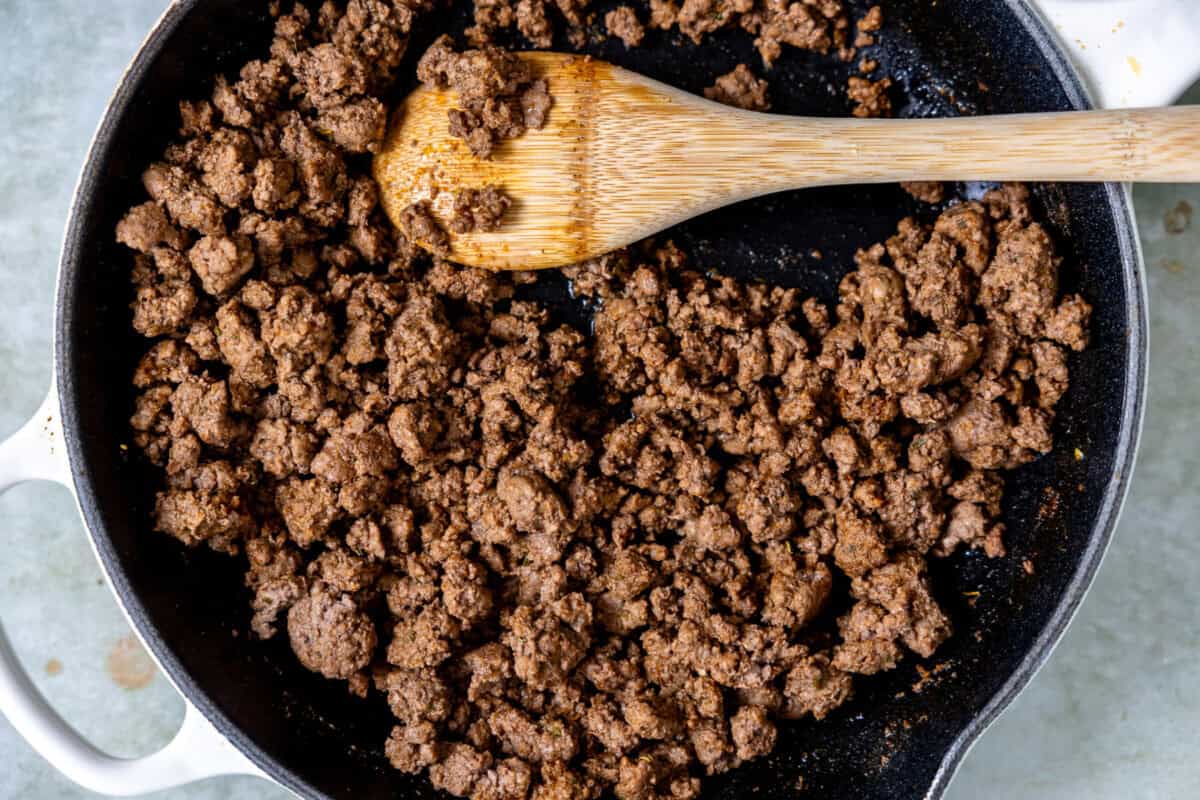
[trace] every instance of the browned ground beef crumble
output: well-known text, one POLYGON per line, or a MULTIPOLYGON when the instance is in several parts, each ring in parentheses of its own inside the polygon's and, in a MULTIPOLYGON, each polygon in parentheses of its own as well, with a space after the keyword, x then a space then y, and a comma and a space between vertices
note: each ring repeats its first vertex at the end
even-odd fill
POLYGON ((605 14, 605 25, 610 35, 620 38, 627 47, 632 48, 640 45, 645 35, 645 29, 639 19, 635 10, 629 6, 621 6, 605 14))
POLYGON ((535 77, 529 64, 513 53, 490 45, 462 52, 455 51, 449 36, 442 36, 424 53, 417 66, 417 76, 424 83, 441 88, 449 88, 455 91, 462 107, 449 110, 449 129, 451 134, 464 140, 474 155, 488 159, 499 140, 521 136, 526 130, 543 128, 552 102, 546 81, 535 77))
MULTIPOLYGON (((448 235, 434 216, 429 201, 421 201, 412 204, 403 209, 397 222, 402 232, 408 239, 435 254, 442 256, 449 255, 450 240, 448 235)), ((456 221, 462 217, 456 214, 456 221)))
POLYGON ((478 230, 489 231, 498 228, 504 215, 511 206, 511 199, 501 190, 494 186, 486 186, 480 189, 461 189, 455 192, 452 210, 453 214, 448 227, 454 232, 459 233, 478 230))
POLYGON ((946 195, 945 183, 929 181, 908 181, 900 184, 903 189, 913 197, 922 202, 934 204, 943 202, 946 195))
MULTIPOLYGON (((449 230, 459 234, 474 231, 494 231, 500 226, 503 216, 511 206, 511 198, 496 186, 489 185, 478 189, 459 189, 454 192, 451 208, 451 217, 448 223, 449 230)), ((435 217, 429 201, 421 201, 410 205, 401 211, 397 222, 403 234, 412 242, 439 256, 448 256, 450 251, 450 237, 435 217)))
MULTIPOLYGON (((661 30, 675 29, 699 43, 709 33, 728 28, 740 28, 751 34, 765 66, 770 67, 781 53, 784 45, 825 53, 834 51, 847 60, 853 55, 849 44, 851 24, 841 0, 687 0, 649 0, 648 27, 661 30)), ((578 46, 587 40, 588 0, 476 0, 474 8, 474 26, 466 32, 473 43, 480 46, 488 44, 495 34, 515 27, 534 47, 550 48, 556 27, 565 25, 569 42, 578 46)), ((631 39, 640 39, 642 24, 633 8, 626 6, 606 15, 606 25, 612 34, 631 44, 631 39)))
POLYGON ((712 100, 745 109, 759 111, 766 111, 770 109, 769 89, 767 81, 759 78, 744 64, 738 64, 734 70, 717 78, 713 85, 704 90, 704 96, 712 100))
POLYGON ((851 113, 857 117, 884 117, 891 116, 892 106, 888 92, 893 83, 891 78, 885 77, 877 81, 873 81, 867 77, 851 76, 848 80, 848 96, 856 104, 851 113))
MULTIPOLYGON (((1002 473, 1051 450, 1054 407, 1068 386, 1066 351, 1086 346, 1089 305, 1058 292, 1058 258, 1021 185, 949 207, 931 227, 906 218, 887 242, 861 250, 832 311, 795 290, 743 282, 698 270, 673 245, 645 245, 567 269, 577 293, 596 301, 593 334, 551 324, 543 307, 513 298, 514 286, 537 277, 469 270, 421 253, 380 215, 376 185, 348 155, 378 149, 385 115, 379 99, 400 62, 414 10, 397 2, 352 0, 280 15, 270 59, 248 63, 234 83, 218 79, 211 101, 183 102, 181 138, 143 176, 151 200, 128 211, 116 233, 135 255, 133 327, 154 342, 137 368, 133 440, 162 473, 154 527, 184 542, 247 557, 255 634, 269 638, 283 627, 302 665, 389 705, 398 720, 385 749, 395 767, 474 800, 695 797, 702 775, 727 771, 774 748, 777 720, 826 716, 852 694, 854 677, 892 668, 910 652, 927 658, 952 631, 927 581, 927 560, 966 546, 1002 556, 1002 473), (849 590, 834 632, 818 625, 842 576, 849 590)), ((653 4, 652 24, 703 33, 719 7, 768 42, 780 15, 809 21, 799 45, 828 49, 847 35, 839 2, 697 4, 653 4)), ((479 3, 476 35, 514 20, 526 32, 545 22, 546 6, 524 0, 515 8, 479 3)), ((723 98, 756 108, 766 89, 738 71, 717 81, 723 98)), ((492 225, 504 211, 497 197, 463 196, 470 225, 492 225)), ((569 23, 580 8, 566 1, 556 6, 569 23)))

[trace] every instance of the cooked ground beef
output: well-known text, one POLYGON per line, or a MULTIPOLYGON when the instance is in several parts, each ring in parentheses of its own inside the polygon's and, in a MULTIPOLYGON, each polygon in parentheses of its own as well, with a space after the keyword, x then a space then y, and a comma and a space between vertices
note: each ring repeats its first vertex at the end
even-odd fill
MULTIPOLYGON (((403 52, 413 13, 407 3, 355 0, 311 14, 301 5, 278 17, 269 59, 248 64, 233 83, 218 78, 211 100, 182 103, 181 137, 143 176, 151 200, 131 208, 116 233, 133 251, 133 328, 152 340, 134 375, 133 440, 161 474, 153 525, 183 543, 246 556, 252 631, 266 639, 283 629, 303 666, 387 705, 397 719, 385 748, 391 764, 453 794, 484 800, 562 797, 692 798, 700 780, 771 752, 783 720, 826 717, 852 695, 855 677, 893 668, 910 654, 929 658, 952 631, 929 580, 928 561, 964 546, 1003 555, 1002 472, 1049 452, 1055 406, 1069 385, 1065 350, 1085 347, 1090 306, 1058 291, 1059 259, 1022 186, 1004 186, 977 202, 951 204, 931 226, 904 219, 891 239, 861 250, 832 311, 795 290, 737 281, 690 261, 668 242, 615 253, 566 269, 576 294, 594 301, 591 333, 552 323, 547 310, 514 294, 536 276, 479 272, 422 254, 411 240, 436 237, 420 207, 395 231, 377 210, 378 191, 354 153, 373 151, 382 136, 375 111, 403 52)), ((457 54, 440 44, 422 61, 427 74, 458 89, 465 103, 516 97, 506 55, 489 49, 457 54)), ((835 45, 845 30, 840 3, 803 1, 786 11, 738 10, 764 42, 772 15, 789 14, 835 45)), ((488 190, 460 195, 463 225, 491 226, 507 205, 488 190)), ((695 29, 712 16, 687 0, 682 7, 653 3, 651 23, 695 29)), ((728 98, 762 89, 741 66, 722 90, 728 98)), ((478 4, 476 34, 504 23, 503 6, 478 4)), ((522 1, 514 18, 535 32, 547 9, 522 1)), ((580 7, 557 5, 568 20, 580 7)))
MULTIPOLYGON (((799 0, 789 3, 758 0, 649 0, 648 27, 661 30, 676 29, 696 42, 719 30, 740 28, 750 33, 766 67, 770 68, 782 52, 784 45, 824 53, 835 50, 848 60, 851 23, 841 0, 799 0)), ((575 47, 587 41, 588 0, 475 0, 473 25, 467 35, 476 46, 486 45, 499 33, 514 27, 535 47, 548 48, 553 44, 553 32, 557 26, 565 24, 568 41, 575 47)), ((628 46, 635 46, 644 33, 644 27, 632 7, 624 6, 606 14, 605 25, 610 34, 620 37, 628 46)))
POLYGON ((713 85, 704 90, 704 96, 712 100, 745 109, 759 111, 766 111, 770 109, 770 103, 767 81, 759 78, 744 64, 738 64, 734 70, 717 78, 713 85))
POLYGON ((892 85, 892 78, 886 77, 874 82, 868 78, 859 76, 851 76, 848 80, 847 95, 855 105, 851 113, 856 117, 864 118, 871 117, 886 117, 891 116, 892 107, 888 92, 892 85))
POLYGON ((854 43, 854 47, 867 47, 875 44, 875 39, 872 34, 880 30, 883 24, 883 17, 882 8, 877 5, 871 7, 866 15, 856 23, 857 33, 854 43))
POLYGON ((945 199, 946 193, 945 183, 934 181, 909 181, 899 184, 906 192, 919 201, 932 204, 940 203, 945 199))
POLYGON ((635 10, 629 6, 621 6, 605 14, 605 26, 610 35, 621 39, 628 49, 640 46, 645 34, 645 29, 639 19, 635 10))
MULTIPOLYGON (((428 201, 421 201, 408 206, 401 212, 398 224, 410 241, 417 243, 436 254, 445 255, 449 252, 449 236, 434 216, 428 201)), ((460 218, 456 213, 456 221, 460 218)))
POLYGON ((449 36, 442 36, 424 53, 417 66, 417 76, 424 83, 440 88, 450 88, 457 93, 462 107, 448 111, 450 133, 466 142, 471 151, 480 158, 489 158, 498 141, 519 136, 527 130, 543 128, 552 102, 546 81, 535 77, 529 64, 512 53, 490 45, 462 52, 455 51, 449 36))
POLYGON ((457 234, 472 231, 491 231, 498 228, 504 215, 511 206, 511 199, 502 191, 494 186, 487 186, 480 189, 460 189, 455 194, 453 204, 453 216, 450 222, 450 229, 457 234))

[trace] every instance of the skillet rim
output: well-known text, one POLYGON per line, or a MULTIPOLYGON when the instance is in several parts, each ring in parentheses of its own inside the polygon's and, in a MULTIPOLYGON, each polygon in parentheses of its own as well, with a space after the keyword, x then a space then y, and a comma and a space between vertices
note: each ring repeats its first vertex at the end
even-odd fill
MULTIPOLYGON (((86 464, 76 409, 83 400, 70 367, 76 356, 68 332, 75 326, 72 303, 83 258, 84 217, 94 195, 103 188, 99 164, 105 160, 119 121, 124 117, 149 67, 172 38, 183 19, 205 0, 171 0, 123 73, 91 141, 71 201, 57 274, 54 338, 54 379, 59 390, 60 414, 76 502, 96 555, 122 610, 164 673, 184 698, 269 779, 299 796, 326 798, 248 736, 219 709, 163 640, 129 581, 113 543, 103 526, 92 476, 81 466, 86 464)), ((1147 384, 1148 333, 1146 276, 1129 185, 1109 183, 1104 187, 1115 226, 1130 321, 1126 336, 1128 361, 1119 435, 1113 458, 1114 474, 1104 492, 1097 518, 1077 568, 1049 619, 1008 679, 940 756, 941 763, 924 798, 934 800, 942 796, 969 750, 1046 663, 1086 596, 1110 544, 1128 492, 1144 419, 1147 384)), ((1095 107, 1091 93, 1042 15, 1026 0, 999 0, 1013 12, 1050 66, 1073 107, 1081 110, 1095 107)))

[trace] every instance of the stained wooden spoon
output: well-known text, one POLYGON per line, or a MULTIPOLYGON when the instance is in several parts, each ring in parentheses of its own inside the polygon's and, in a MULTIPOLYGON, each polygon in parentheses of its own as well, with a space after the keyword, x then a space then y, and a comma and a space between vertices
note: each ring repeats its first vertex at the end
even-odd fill
POLYGON ((835 184, 911 181, 1200 181, 1200 107, 1048 113, 944 119, 855 119, 794 117, 746 111, 715 103, 601 61, 557 53, 533 52, 521 54, 548 83, 555 102, 545 128, 499 144, 490 160, 474 158, 463 141, 448 135, 447 112, 458 100, 453 92, 421 88, 409 95, 395 115, 386 143, 373 165, 386 211, 394 223, 409 204, 429 199, 434 216, 446 225, 455 190, 497 185, 515 200, 498 230, 451 235, 450 259, 464 264, 495 269, 540 269, 581 261, 631 243, 707 211, 753 197, 784 190, 835 184))

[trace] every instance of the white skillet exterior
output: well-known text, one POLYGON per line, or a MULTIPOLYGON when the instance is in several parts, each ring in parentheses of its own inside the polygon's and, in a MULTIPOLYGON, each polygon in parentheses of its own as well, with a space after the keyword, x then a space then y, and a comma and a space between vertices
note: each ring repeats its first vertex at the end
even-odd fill
MULTIPOLYGON (((134 796, 177 786, 220 775, 249 775, 267 777, 212 727, 199 711, 185 701, 185 718, 173 741, 154 754, 138 759, 115 759, 90 744, 52 709, 24 670, 0 626, 0 711, 39 754, 67 777, 91 791, 112 796, 134 796)), ((53 385, 38 410, 22 428, 0 444, 0 494, 18 483, 33 480, 46 480, 61 483, 74 493, 74 484, 64 442, 57 389, 53 385)))
POLYGON ((1125 108, 1168 105, 1178 99, 1200 75, 1200 4, 1193 0, 1024 0, 1040 10, 1060 38, 1065 50, 1086 80, 1098 107, 1125 108))
MULTIPOLYGON (((1055 29, 1101 107, 1116 108, 1164 105, 1176 100, 1200 75, 1200 13, 1192 0, 1022 0, 1038 9, 1055 29)), ((0 711, 38 752, 67 777, 91 791, 112 796, 139 795, 221 775, 247 775, 271 779, 240 753, 188 702, 182 726, 172 741, 155 754, 137 759, 111 758, 85 740, 50 707, 23 669, 0 626, 0 711)), ((34 480, 56 481, 73 491, 73 482, 64 444, 57 391, 54 386, 29 422, 0 445, 0 494, 18 483, 34 480)))

